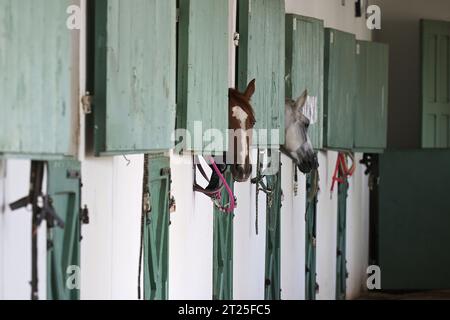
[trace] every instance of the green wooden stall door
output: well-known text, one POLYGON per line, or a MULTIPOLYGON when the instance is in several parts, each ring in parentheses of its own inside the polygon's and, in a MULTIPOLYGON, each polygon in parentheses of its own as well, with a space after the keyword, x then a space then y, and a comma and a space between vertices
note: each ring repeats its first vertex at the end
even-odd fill
POLYGON ((78 300, 80 296, 79 286, 80 282, 80 240, 81 235, 80 230, 80 212, 81 164, 77 161, 52 161, 48 162, 48 173, 47 192, 51 199, 54 208, 57 215, 64 221, 65 225, 63 229, 57 227, 53 228, 48 228, 47 237, 47 299, 52 300, 78 300))
POLYGON ((281 166, 278 172, 278 174, 266 177, 267 181, 267 188, 272 191, 267 198, 266 213, 266 241, 265 274, 265 300, 281 300, 281 276, 280 272, 281 256, 281 229, 280 222, 282 189, 281 191, 281 166))
POLYGON ((354 144, 355 91, 356 65, 356 44, 355 35, 332 29, 325 28, 325 53, 324 84, 324 147, 329 149, 348 150, 352 149, 354 144))
POLYGON ((450 150, 427 150, 418 150, 388 151, 380 156, 379 210, 378 215, 378 234, 376 235, 378 263, 381 270, 381 290, 447 290, 450 286, 450 251, 448 247, 450 240, 450 150), (422 169, 425 164, 427 170, 422 169))
POLYGON ((191 139, 185 137, 186 143, 184 147, 188 150, 206 153, 210 153, 226 151, 228 147, 226 134, 228 127, 228 89, 229 69, 228 60, 229 46, 231 42, 228 25, 229 21, 229 4, 227 0, 179 0, 179 9, 178 62, 177 103, 177 128, 187 130, 191 139), (218 139, 219 132, 224 139, 218 139))
POLYGON ((285 0, 238 0, 238 20, 240 39, 238 51, 238 87, 243 92, 250 81, 256 78, 256 91, 252 99, 252 105, 256 114, 256 124, 255 129, 266 130, 267 134, 261 131, 253 140, 262 148, 272 145, 280 145, 284 144, 285 73, 285 16, 285 0), (270 141, 270 130, 278 130, 279 141, 270 141))
POLYGON ((314 148, 319 149, 323 148, 323 79, 324 57, 324 25, 323 21, 312 18, 289 14, 286 17, 286 97, 296 100, 306 89, 308 92, 309 99, 305 113, 310 120, 309 135, 314 148))
POLYGON ((150 206, 151 210, 145 218, 144 233, 144 298, 147 300, 168 300, 168 271, 169 249, 169 235, 170 215, 169 210, 171 177, 170 172, 170 158, 160 155, 149 156, 149 163, 148 172, 149 178, 150 206))
POLYGON ((317 201, 318 176, 318 172, 316 171, 307 175, 306 188, 307 193, 306 204, 306 237, 305 241, 306 245, 305 253, 306 251, 305 289, 305 300, 315 300, 317 288, 316 281, 317 274, 316 273, 316 232, 317 210, 317 201))
POLYGON ((387 146, 388 83, 389 57, 389 50, 388 46, 384 44, 364 41, 357 41, 356 48, 356 70, 357 74, 356 79, 356 95, 355 138, 355 149, 371 153, 382 152, 387 146))
MULTIPOLYGON (((214 207, 213 246, 213 300, 233 300, 233 229, 234 213, 224 213, 214 207)), ((230 187, 234 190, 234 181, 229 167, 224 175, 230 187)), ((225 189, 222 192, 222 205, 228 204, 229 200, 228 194, 225 189)))
POLYGON ((338 188, 338 203, 337 226, 337 241, 336 264, 336 300, 345 300, 346 298, 347 265, 346 254, 346 227, 347 207, 348 187, 349 189, 348 179, 346 176, 340 175, 340 178, 343 179, 343 183, 339 183, 338 188))
POLYGON ((71 41, 76 38, 80 31, 70 31, 66 25, 67 15, 66 10, 73 0, 0 0, 0 117, 0 155, 27 157, 37 160, 62 158, 76 154, 76 132, 78 125, 78 93, 76 89, 78 84, 77 71, 75 60, 78 45, 71 41))
POLYGON ((97 0, 88 2, 89 10, 89 46, 88 89, 93 96, 93 116, 89 126, 92 130, 94 146, 96 155, 111 155, 129 153, 140 153, 170 149, 173 145, 170 138, 175 126, 176 48, 176 0, 97 0))
POLYGON ((422 147, 427 148, 450 148, 450 22, 445 22, 424 20, 421 24, 422 42, 422 147))

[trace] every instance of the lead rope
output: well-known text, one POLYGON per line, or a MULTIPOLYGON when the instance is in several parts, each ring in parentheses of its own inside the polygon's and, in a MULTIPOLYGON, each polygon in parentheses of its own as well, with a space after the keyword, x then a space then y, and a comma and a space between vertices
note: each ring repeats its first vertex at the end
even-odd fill
POLYGON ((294 176, 294 186, 293 184, 294 197, 298 196, 298 169, 296 164, 293 160, 294 176))
POLYGON ((141 300, 141 279, 142 267, 143 253, 144 231, 145 219, 147 214, 150 210, 149 205, 150 200, 150 196, 148 182, 149 182, 148 175, 149 155, 145 153, 144 158, 144 167, 143 182, 142 205, 141 221, 140 236, 139 262, 138 273, 138 300, 141 300))
POLYGON ((261 191, 265 193, 267 197, 267 203, 269 207, 272 207, 273 201, 273 190, 269 189, 265 183, 264 184, 263 180, 265 177, 262 173, 262 164, 260 160, 260 150, 258 150, 257 161, 257 174, 255 178, 251 180, 251 183, 256 185, 256 209, 255 207, 256 215, 255 223, 256 229, 256 235, 260 234, 259 233, 259 192, 261 191))
POLYGON ((260 161, 260 152, 258 149, 257 158, 257 174, 256 193, 256 210, 255 225, 256 235, 259 235, 259 186, 258 184, 261 178, 260 161))
POLYGON ((308 200, 311 201, 316 198, 319 192, 319 181, 320 179, 318 169, 314 169, 311 173, 311 178, 312 176, 311 183, 311 191, 312 191, 308 200))
POLYGON ((253 185, 254 183, 256 187, 256 194, 255 207, 256 205, 255 212, 255 227, 256 235, 259 235, 259 192, 261 191, 260 187, 260 183, 263 178, 261 172, 260 151, 258 148, 257 153, 257 168, 256 177, 250 181, 253 185))
MULTIPOLYGON (((306 195, 307 203, 305 215, 305 221, 307 221, 307 217, 310 206, 317 202, 317 197, 319 190, 319 173, 317 169, 314 169, 310 174, 310 181, 307 185, 307 190, 306 195)), ((315 225, 315 217, 313 221, 315 225)), ((314 242, 315 242, 315 237, 313 238, 314 242)))

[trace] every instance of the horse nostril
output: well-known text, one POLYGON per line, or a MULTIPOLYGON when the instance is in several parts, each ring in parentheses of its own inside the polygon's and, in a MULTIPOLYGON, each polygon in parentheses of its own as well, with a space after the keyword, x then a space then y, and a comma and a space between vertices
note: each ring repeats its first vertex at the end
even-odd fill
POLYGON ((314 159, 314 169, 315 169, 319 168, 319 164, 317 156, 315 156, 314 159))

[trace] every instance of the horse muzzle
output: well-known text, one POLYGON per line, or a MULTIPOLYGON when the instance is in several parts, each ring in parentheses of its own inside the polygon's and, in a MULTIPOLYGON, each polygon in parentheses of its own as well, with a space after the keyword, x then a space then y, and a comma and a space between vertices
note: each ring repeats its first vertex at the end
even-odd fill
POLYGON ((319 165, 317 155, 313 152, 309 154, 308 155, 308 156, 302 159, 302 160, 298 165, 299 170, 303 173, 306 174, 310 173, 313 170, 315 170, 319 168, 319 165))
POLYGON ((231 166, 231 170, 233 177, 236 182, 246 182, 251 177, 252 171, 252 165, 248 164, 244 165, 238 165, 236 164, 231 166))

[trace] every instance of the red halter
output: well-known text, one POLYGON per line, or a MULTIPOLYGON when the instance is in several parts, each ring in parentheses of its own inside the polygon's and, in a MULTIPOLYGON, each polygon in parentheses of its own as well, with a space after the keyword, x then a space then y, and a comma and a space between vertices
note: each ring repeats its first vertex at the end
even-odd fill
POLYGON ((333 176, 333 180, 331 188, 331 193, 332 191, 333 193, 336 182, 339 184, 347 183, 347 178, 351 177, 354 174, 356 167, 354 159, 354 155, 350 153, 339 153, 338 156, 335 169, 333 176), (347 162, 347 156, 349 156, 352 161, 352 166, 348 169, 347 162))

